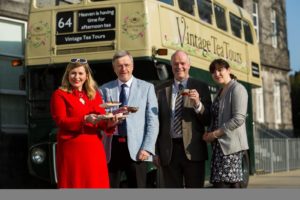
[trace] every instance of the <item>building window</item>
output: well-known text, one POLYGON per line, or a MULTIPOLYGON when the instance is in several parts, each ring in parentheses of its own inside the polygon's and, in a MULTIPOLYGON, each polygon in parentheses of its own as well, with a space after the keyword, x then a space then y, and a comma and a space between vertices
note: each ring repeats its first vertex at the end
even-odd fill
POLYGON ((253 2, 253 11, 252 15, 254 27, 256 33, 257 41, 258 43, 259 41, 259 19, 258 8, 258 4, 257 2, 253 2))
POLYGON ((257 122, 263 123, 264 121, 264 110, 263 93, 263 88, 258 88, 254 90, 256 99, 255 98, 256 104, 256 118, 257 122))
POLYGON ((280 124, 282 122, 281 113, 281 99, 280 86, 280 82, 276 81, 274 85, 274 108, 275 120, 275 124, 280 124))
POLYGON ((276 16, 276 12, 273 8, 271 11, 271 22, 272 28, 271 32, 272 30, 271 35, 272 33, 271 37, 272 35, 272 46, 275 48, 277 48, 277 23, 276 16))

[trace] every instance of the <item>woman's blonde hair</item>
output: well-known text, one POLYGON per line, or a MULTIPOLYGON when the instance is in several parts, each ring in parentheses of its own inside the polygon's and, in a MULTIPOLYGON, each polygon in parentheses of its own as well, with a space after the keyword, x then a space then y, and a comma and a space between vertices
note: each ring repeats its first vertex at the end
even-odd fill
POLYGON ((87 61, 83 63, 84 62, 79 62, 79 58, 78 61, 74 62, 70 62, 67 66, 63 76, 60 88, 61 89, 64 91, 69 92, 71 93, 73 88, 69 81, 69 72, 75 68, 83 66, 87 75, 87 78, 84 84, 83 85, 83 89, 86 93, 89 99, 94 99, 96 94, 97 89, 98 87, 96 82, 93 78, 91 69, 87 61))

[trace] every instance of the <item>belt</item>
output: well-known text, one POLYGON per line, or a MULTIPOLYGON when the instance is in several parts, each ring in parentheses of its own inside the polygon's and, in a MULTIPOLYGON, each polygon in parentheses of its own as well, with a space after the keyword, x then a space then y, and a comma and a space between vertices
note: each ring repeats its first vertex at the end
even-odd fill
POLYGON ((112 137, 117 140, 119 143, 123 143, 127 142, 127 136, 123 136, 115 135, 112 137))

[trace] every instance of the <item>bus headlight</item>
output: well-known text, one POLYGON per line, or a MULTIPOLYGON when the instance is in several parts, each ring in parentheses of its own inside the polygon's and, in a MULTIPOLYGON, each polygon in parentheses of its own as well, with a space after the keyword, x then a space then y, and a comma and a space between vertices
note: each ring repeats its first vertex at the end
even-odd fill
POLYGON ((31 155, 31 160, 36 164, 40 164, 44 162, 46 157, 46 153, 43 149, 39 148, 34 148, 33 150, 32 148, 31 155))

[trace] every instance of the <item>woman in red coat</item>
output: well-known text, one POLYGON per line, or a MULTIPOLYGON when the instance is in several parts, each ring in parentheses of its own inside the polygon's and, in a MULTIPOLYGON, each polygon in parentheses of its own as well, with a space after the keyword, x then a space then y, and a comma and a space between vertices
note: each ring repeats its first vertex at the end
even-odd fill
POLYGON ((97 90, 97 85, 92 76, 90 67, 85 59, 72 59, 68 65, 63 76, 61 87, 54 92, 51 99, 51 114, 59 129, 57 136, 57 146, 56 161, 58 180, 58 188, 109 188, 109 180, 105 152, 101 141, 100 130, 104 130, 105 134, 112 134, 118 121, 116 117, 109 121, 99 120, 98 116, 105 113, 104 109, 99 106, 102 104, 102 99, 97 90))

